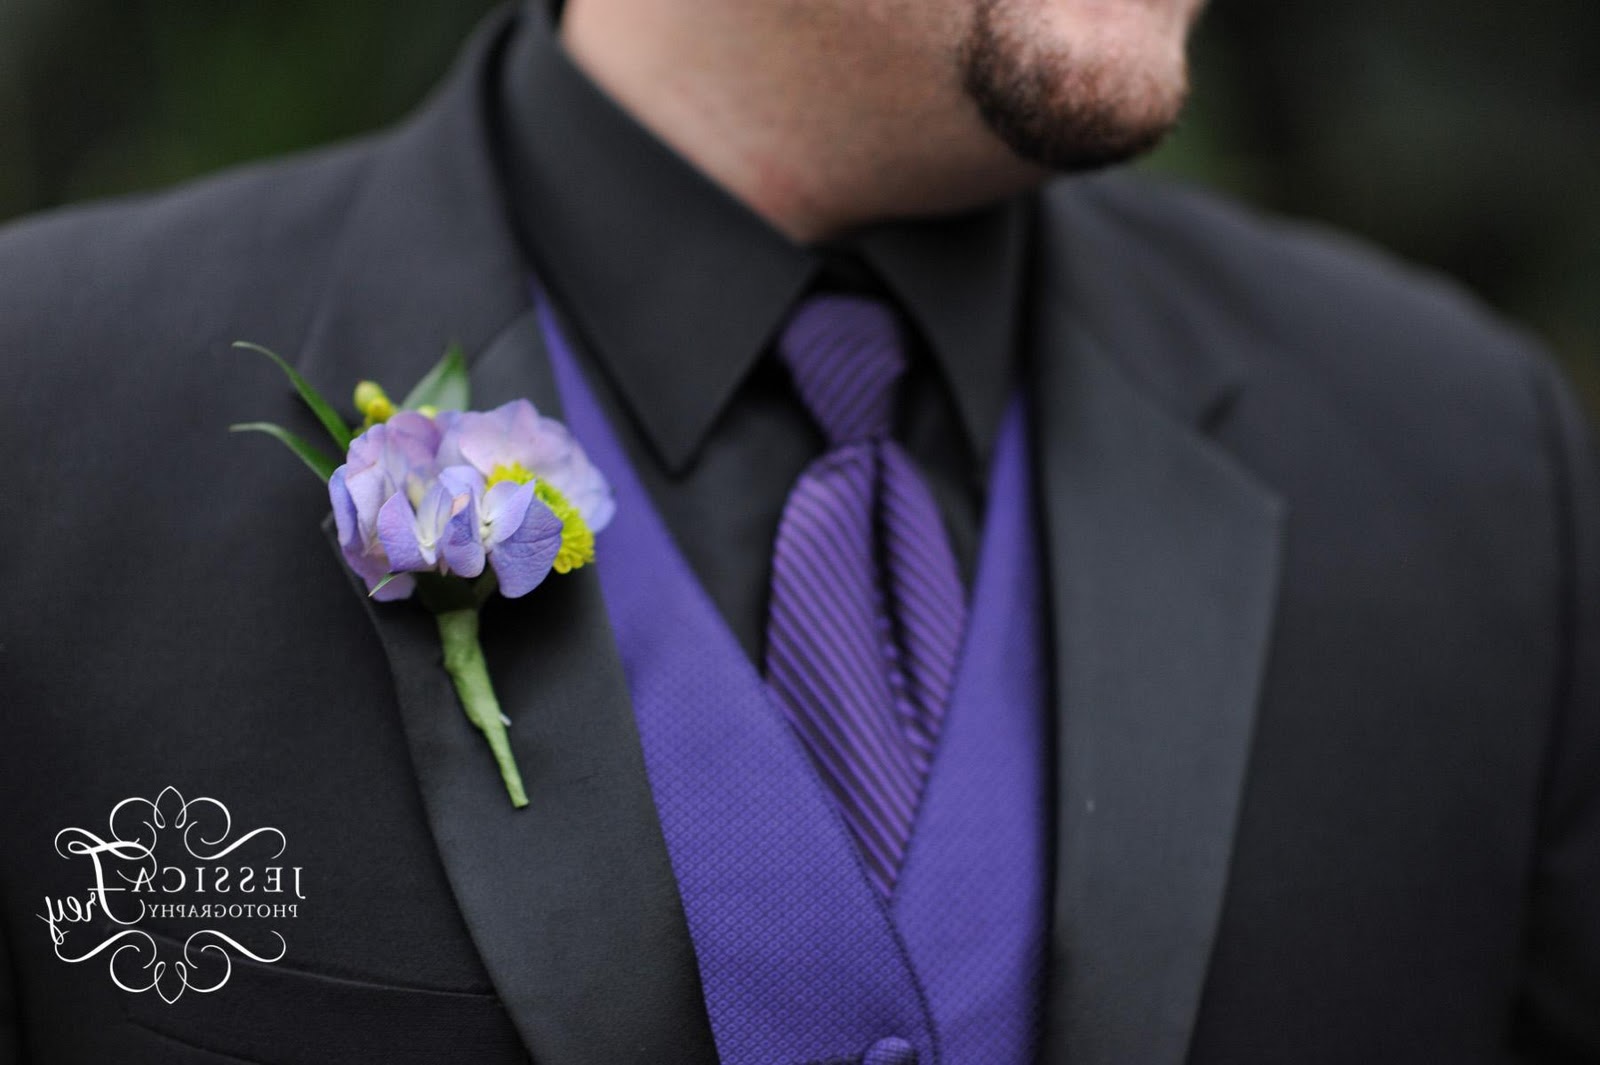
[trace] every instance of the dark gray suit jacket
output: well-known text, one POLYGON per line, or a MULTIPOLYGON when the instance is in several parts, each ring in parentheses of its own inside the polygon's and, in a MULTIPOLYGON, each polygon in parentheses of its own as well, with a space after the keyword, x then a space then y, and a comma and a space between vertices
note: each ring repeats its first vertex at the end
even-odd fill
MULTIPOLYGON (((503 214, 485 111, 504 22, 493 22, 418 116, 372 139, 161 194, 40 217, 0 234, 0 451, 12 471, 0 493, 0 1062, 350 1062, 706 1063, 715 1059, 688 936, 645 777, 625 686, 592 571, 489 610, 486 638, 533 806, 514 814, 444 679, 427 618, 408 608, 375 607, 353 591, 321 528, 327 499, 275 445, 226 433, 228 423, 262 418, 316 432, 272 368, 227 346, 240 337, 281 349, 330 395, 369 375, 404 388, 454 339, 469 351, 481 400, 525 394, 553 408, 546 358, 527 316, 526 270, 503 214), (114 990, 103 963, 61 962, 37 914, 74 885, 54 835, 167 785, 225 800, 240 821, 281 827, 307 890, 279 964, 237 964, 227 987, 171 1004, 114 990)), ((1327 237, 1263 222, 1199 195, 1114 176, 1056 181, 1042 196, 1027 343, 1055 655, 1056 861, 1043 1060, 1058 1065, 1600 1061, 1600 485, 1578 411, 1547 361, 1453 290, 1327 237)))

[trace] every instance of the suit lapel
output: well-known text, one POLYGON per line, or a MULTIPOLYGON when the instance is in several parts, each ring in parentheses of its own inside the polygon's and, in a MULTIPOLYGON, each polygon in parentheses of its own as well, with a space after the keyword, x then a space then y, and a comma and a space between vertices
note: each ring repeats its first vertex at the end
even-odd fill
MULTIPOLYGON (((352 584, 384 647, 429 823, 460 909, 490 977, 533 1058, 543 1065, 582 1065, 589 1062, 703 1063, 716 1060, 687 928, 647 780, 628 691, 595 574, 589 569, 550 581, 524 600, 491 602, 484 615, 484 646, 531 802, 525 810, 512 810, 479 734, 466 722, 444 670, 432 619, 415 604, 374 604, 352 584)), ((342 394, 359 377, 375 377, 403 392, 455 340, 470 351, 476 407, 527 395, 545 412, 559 409, 541 337, 529 306, 526 268, 512 241, 488 148, 488 75, 509 31, 509 19, 492 19, 438 97, 407 125, 373 148, 370 174, 355 201, 325 303, 313 321, 301 360, 302 371, 332 395, 342 394)))
POLYGON ((1057 714, 1057 844, 1045 1061, 1075 1065, 1177 1065, 1186 1059, 1222 906, 1276 594, 1282 504, 1190 423, 1227 391, 1225 367, 1175 338, 1141 335, 1163 296, 1115 275, 1118 251, 1060 212, 1045 221, 1034 350, 1036 416, 1053 621, 1057 714), (1179 403, 1158 403, 1143 371, 1163 358, 1192 359, 1179 403), (1116 347, 1137 337, 1142 346, 1136 367, 1116 347))

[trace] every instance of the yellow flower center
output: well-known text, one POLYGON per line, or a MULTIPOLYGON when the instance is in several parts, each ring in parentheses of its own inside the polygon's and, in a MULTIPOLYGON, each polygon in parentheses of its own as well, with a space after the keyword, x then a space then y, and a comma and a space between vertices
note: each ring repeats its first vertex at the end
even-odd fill
POLYGON ((518 484, 527 484, 535 479, 535 475, 519 462, 508 464, 498 464, 494 466, 486 479, 485 484, 486 489, 507 481, 518 484))
POLYGON ((536 484, 535 493, 554 513, 563 523, 562 544, 553 565, 556 572, 564 574, 594 561, 595 549, 593 533, 577 509, 560 492, 547 482, 541 481, 536 484))

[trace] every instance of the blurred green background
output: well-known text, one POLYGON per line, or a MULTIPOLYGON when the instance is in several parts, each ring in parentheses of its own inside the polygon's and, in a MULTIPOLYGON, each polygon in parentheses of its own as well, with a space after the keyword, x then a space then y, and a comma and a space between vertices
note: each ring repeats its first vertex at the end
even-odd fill
MULTIPOLYGON (((1297 4, 1281 0, 1214 0, 1195 44, 1195 95, 1184 126, 1145 166, 1199 181, 1268 208, 1356 232, 1411 259, 1448 272, 1540 336, 1559 355, 1595 410, 1600 413, 1600 3, 1595 0, 1344 0, 1336 4, 1297 4)), ((327 141, 381 125, 412 107, 438 75, 491 0, 0 0, 0 220, 74 200, 164 184, 232 163, 327 141)))

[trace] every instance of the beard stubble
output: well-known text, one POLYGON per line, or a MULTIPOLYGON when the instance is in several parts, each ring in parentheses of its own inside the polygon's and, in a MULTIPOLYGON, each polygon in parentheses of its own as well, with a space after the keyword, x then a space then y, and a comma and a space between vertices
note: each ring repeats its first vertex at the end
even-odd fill
POLYGON ((1176 71, 1129 68, 1127 57, 1099 57, 1076 54, 1069 44, 1039 41, 1016 9, 1016 0, 977 0, 973 18, 959 51, 963 86, 990 130, 1023 159, 1055 171, 1087 171, 1126 161, 1155 147, 1176 124, 1187 92, 1187 74, 1181 62, 1176 71))

